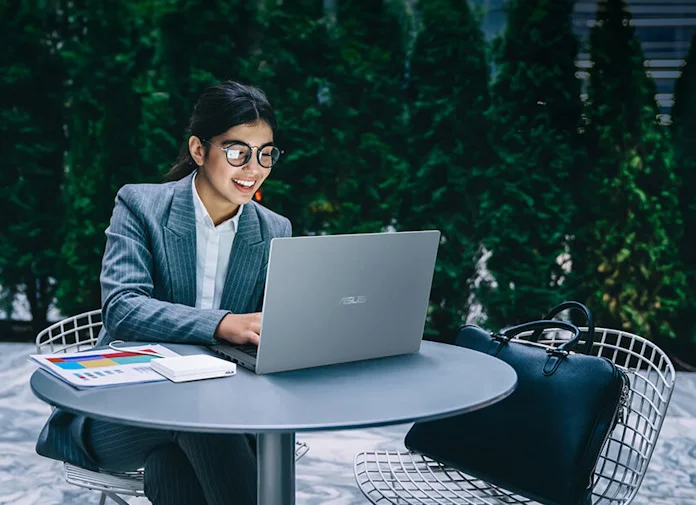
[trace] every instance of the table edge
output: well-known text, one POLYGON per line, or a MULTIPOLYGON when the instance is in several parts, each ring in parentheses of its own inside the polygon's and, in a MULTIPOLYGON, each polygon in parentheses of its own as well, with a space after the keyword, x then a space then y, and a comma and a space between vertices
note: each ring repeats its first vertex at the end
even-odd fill
POLYGON ((109 416, 96 415, 92 413, 66 407, 56 404, 37 392, 34 386, 34 378, 39 374, 43 374, 51 380, 60 381, 45 370, 36 369, 30 379, 30 387, 33 394, 42 401, 70 413, 104 421, 138 427, 207 433, 244 433, 332 431, 375 428, 379 427, 420 422, 432 421, 475 411, 484 408, 504 399, 513 393, 518 385, 517 376, 511 387, 506 391, 480 404, 429 415, 395 419, 384 419, 372 422, 353 424, 332 423, 319 425, 285 426, 270 426, 260 425, 252 428, 248 426, 240 427, 214 425, 202 426, 195 426, 172 423, 163 424, 158 422, 136 421, 109 416))

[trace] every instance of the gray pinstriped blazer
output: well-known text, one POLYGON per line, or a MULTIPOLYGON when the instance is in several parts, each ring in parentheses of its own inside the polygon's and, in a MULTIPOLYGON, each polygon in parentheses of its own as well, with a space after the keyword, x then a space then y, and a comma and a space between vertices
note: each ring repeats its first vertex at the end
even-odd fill
POLYGON ((98 343, 105 344, 115 339, 155 341, 200 344, 214 344, 213 333, 225 313, 246 313, 260 311, 271 239, 291 235, 290 221, 253 202, 243 207, 234 241, 226 280, 222 295, 220 311, 194 309, 196 292, 196 226, 190 175, 175 183, 126 185, 118 193, 110 225, 106 231, 107 243, 102 263, 101 283, 104 326, 98 343))
MULTIPOLYGON (((100 275, 103 325, 98 342, 100 346, 116 339, 209 345, 216 342, 213 335, 221 319, 228 313, 247 313, 261 310, 271 238, 292 235, 289 220, 252 201, 243 207, 234 241, 219 310, 196 309, 196 226, 191 181, 193 174, 178 181, 169 183, 126 185, 117 194, 110 224, 106 231, 107 241, 100 275)), ((85 448, 82 436, 85 418, 56 409, 40 434, 36 449, 39 454, 94 469, 95 465, 85 448)))

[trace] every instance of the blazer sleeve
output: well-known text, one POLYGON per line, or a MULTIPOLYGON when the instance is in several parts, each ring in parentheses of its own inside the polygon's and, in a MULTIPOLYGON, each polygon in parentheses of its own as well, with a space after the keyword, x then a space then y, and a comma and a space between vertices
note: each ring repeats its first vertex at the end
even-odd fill
POLYGON ((156 341, 206 345, 217 343, 214 334, 220 321, 229 312, 224 310, 206 310, 160 300, 153 298, 154 285, 153 276, 153 259, 144 218, 137 213, 137 199, 129 186, 124 186, 117 195, 110 224, 106 231, 107 240, 101 271, 102 318, 104 326, 111 339, 156 341))

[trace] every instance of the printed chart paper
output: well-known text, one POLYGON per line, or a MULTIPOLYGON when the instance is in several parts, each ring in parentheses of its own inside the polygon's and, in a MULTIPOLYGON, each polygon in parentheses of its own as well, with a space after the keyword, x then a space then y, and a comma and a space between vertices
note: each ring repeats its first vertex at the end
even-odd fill
POLYGON ((81 389, 100 386, 109 386, 132 383, 162 381, 167 379, 152 369, 149 363, 154 359, 158 359, 157 355, 168 357, 175 357, 180 355, 161 345, 126 346, 118 350, 108 349, 71 353, 39 354, 31 355, 30 359, 42 368, 73 386, 81 389))

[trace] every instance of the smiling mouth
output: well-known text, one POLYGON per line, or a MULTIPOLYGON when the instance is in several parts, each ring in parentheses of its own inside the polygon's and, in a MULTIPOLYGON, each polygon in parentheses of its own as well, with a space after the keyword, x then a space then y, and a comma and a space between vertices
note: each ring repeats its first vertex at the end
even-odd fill
POLYGON ((233 178, 232 180, 235 184, 240 190, 250 191, 255 186, 256 182, 255 180, 249 181, 248 180, 236 179, 233 178))

